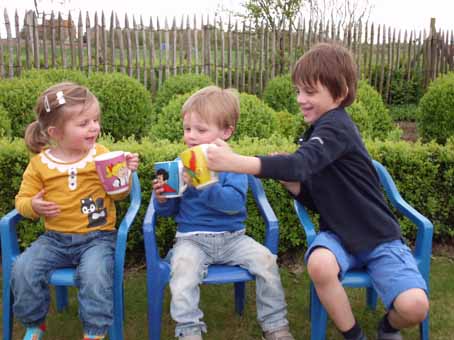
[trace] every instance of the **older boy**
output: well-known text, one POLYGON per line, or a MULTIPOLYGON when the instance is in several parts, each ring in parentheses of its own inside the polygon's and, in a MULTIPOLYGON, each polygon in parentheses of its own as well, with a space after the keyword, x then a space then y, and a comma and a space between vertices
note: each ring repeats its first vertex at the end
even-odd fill
POLYGON ((378 292, 388 311, 380 322, 378 329, 378 339, 387 340, 402 339, 399 330, 420 323, 427 315, 429 306, 426 283, 420 274, 410 250, 402 241, 399 224, 388 207, 381 191, 378 177, 357 128, 345 110, 355 100, 356 88, 356 67, 348 50, 338 45, 323 43, 315 46, 300 58, 293 72, 292 79, 297 89, 297 98, 306 122, 311 126, 303 135, 299 148, 295 153, 256 157, 247 157, 233 153, 227 145, 219 140, 215 142, 220 148, 209 148, 208 153, 208 166, 214 170, 254 174, 263 177, 281 180, 289 192, 300 202, 319 213, 320 217, 320 232, 305 255, 309 274, 314 284, 320 299, 334 323, 346 339, 367 339, 355 320, 345 291, 339 280, 350 268, 366 266, 372 278, 374 287, 378 292))
MULTIPOLYGON (((238 265, 246 269, 256 277, 256 291, 257 317, 263 331, 263 340, 294 340, 289 331, 286 305, 275 256, 266 247, 245 235, 246 202, 248 186, 246 174, 219 173, 219 182, 202 190, 198 190, 189 185, 181 198, 167 200, 162 194, 164 190, 161 181, 155 181, 153 187, 156 197, 154 205, 158 213, 165 216, 175 215, 178 226, 176 241, 171 254, 171 316, 177 323, 175 334, 179 339, 190 340, 202 340, 201 334, 206 331, 206 325, 202 320, 203 314, 198 306, 200 293, 199 286, 210 263, 238 265)), ((185 144, 189 147, 210 143, 217 139, 228 140, 234 132, 239 116, 239 100, 235 92, 229 89, 224 90, 211 85, 195 93, 187 100, 182 109, 184 137, 185 144)))

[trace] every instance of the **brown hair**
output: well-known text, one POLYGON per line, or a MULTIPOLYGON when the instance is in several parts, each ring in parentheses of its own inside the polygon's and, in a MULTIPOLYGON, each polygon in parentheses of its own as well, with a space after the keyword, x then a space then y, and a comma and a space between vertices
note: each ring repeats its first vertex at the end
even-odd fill
POLYGON ((334 100, 345 96, 340 105, 345 107, 351 105, 354 101, 356 97, 357 80, 356 65, 352 56, 348 49, 340 45, 333 43, 319 43, 314 46, 297 61, 292 74, 292 80, 295 85, 300 86, 304 86, 315 87, 317 82, 327 88, 334 100))
POLYGON ((35 153, 39 153, 42 149, 48 145, 50 141, 50 137, 47 132, 49 127, 53 126, 61 128, 67 120, 82 113, 89 106, 96 104, 99 111, 99 104, 97 99, 86 87, 70 82, 63 82, 52 86, 44 91, 37 100, 35 111, 37 115, 36 120, 27 126, 25 133, 25 142, 29 150, 35 153))
POLYGON ((201 119, 207 122, 214 122, 220 128, 227 128, 231 127, 235 130, 239 117, 240 113, 239 95, 235 89, 222 89, 216 86, 208 86, 196 92, 185 102, 182 108, 182 116, 184 117, 186 113, 194 112, 200 115, 201 119))

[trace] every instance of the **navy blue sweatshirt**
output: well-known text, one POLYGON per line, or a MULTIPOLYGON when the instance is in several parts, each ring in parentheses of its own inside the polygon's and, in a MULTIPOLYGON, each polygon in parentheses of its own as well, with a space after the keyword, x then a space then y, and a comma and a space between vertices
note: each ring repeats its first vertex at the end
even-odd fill
POLYGON ((349 252, 354 253, 371 250, 379 244, 401 238, 400 227, 395 217, 388 206, 383 195, 377 174, 357 128, 343 107, 326 112, 304 133, 298 150, 291 155, 260 156, 261 162, 261 170, 258 176, 288 181, 299 181, 301 185, 301 192, 296 198, 300 203, 320 214, 320 230, 333 232, 340 238, 343 244, 349 252))

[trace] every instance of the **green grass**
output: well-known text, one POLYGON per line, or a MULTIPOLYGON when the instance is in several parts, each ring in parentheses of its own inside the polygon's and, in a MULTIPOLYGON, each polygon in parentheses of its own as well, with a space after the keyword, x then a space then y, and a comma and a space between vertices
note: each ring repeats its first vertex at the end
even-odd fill
MULTIPOLYGON (((247 288, 247 301, 244 314, 242 318, 234 313, 233 297, 233 289, 232 285, 210 286, 202 286, 201 307, 205 314, 205 321, 208 327, 208 332, 204 339, 211 340, 227 339, 232 340, 251 340, 260 339, 260 329, 256 320, 254 283, 248 283, 247 288)), ((434 257, 432 262, 431 279, 431 310, 430 314, 431 338, 438 340, 453 339, 454 329, 454 262, 452 257, 434 257)), ((281 269, 281 274, 287 299, 290 325, 296 340, 309 339, 310 333, 308 295, 309 282, 304 266, 294 266, 281 269)), ((131 340, 138 339, 146 339, 148 335, 147 325, 145 273, 143 269, 129 271, 126 278, 125 287, 126 310, 125 315, 125 339, 131 340)), ((70 296, 70 307, 62 313, 56 313, 53 303, 47 321, 47 330, 45 340, 73 340, 82 338, 82 330, 77 311, 76 291, 72 288, 70 296)), ((371 311, 366 308, 365 301, 365 292, 361 289, 353 289, 348 291, 356 318, 365 330, 370 340, 375 339, 375 327, 383 312, 383 305, 379 305, 376 311, 371 311)), ((174 339, 174 324, 169 315, 169 293, 167 289, 164 305, 164 312, 162 324, 162 339, 174 339)), ((19 323, 15 322, 14 327, 14 340, 22 339, 25 330, 19 323)), ((418 329, 403 330, 404 339, 419 339, 418 329)), ((327 339, 342 339, 330 321, 327 334, 327 339)))

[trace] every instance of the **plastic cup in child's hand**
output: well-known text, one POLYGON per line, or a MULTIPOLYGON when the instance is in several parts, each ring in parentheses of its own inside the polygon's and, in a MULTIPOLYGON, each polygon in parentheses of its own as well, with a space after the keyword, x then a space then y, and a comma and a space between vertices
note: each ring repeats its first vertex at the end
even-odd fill
POLYGON ((129 187, 129 182, 130 172, 127 166, 126 157, 125 153, 122 151, 114 151, 98 155, 94 160, 96 169, 101 182, 107 194, 111 195, 121 193, 127 191, 129 187))
POLYGON ((163 190, 162 195, 168 198, 180 197, 183 193, 186 188, 183 178, 183 166, 182 161, 176 160, 174 161, 170 161, 156 162, 154 165, 155 172, 155 176, 156 180, 163 183, 163 190))
POLYGON ((191 177, 193 186, 198 189, 202 189, 207 187, 218 182, 218 173, 214 171, 209 170, 207 166, 207 158, 206 156, 208 147, 216 147, 216 144, 203 144, 190 148, 180 153, 180 158, 185 168, 186 173, 188 173, 191 177))

